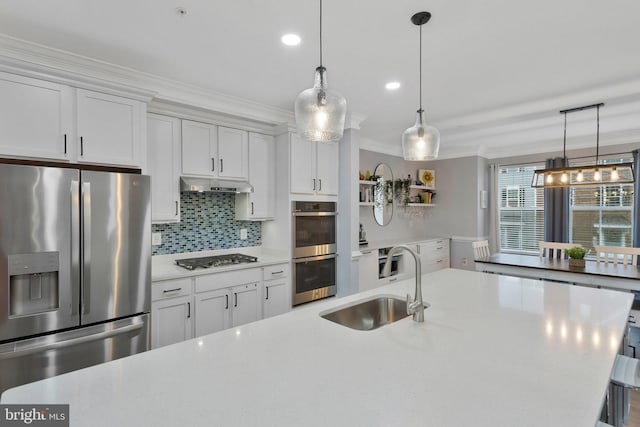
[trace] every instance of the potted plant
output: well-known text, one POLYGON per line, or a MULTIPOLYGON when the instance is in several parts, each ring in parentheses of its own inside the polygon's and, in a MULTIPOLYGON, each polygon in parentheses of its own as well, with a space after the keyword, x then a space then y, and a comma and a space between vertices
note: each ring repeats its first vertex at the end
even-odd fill
POLYGON ((583 247, 578 246, 574 246, 566 251, 566 252, 569 257, 569 267, 585 267, 585 262, 584 258, 587 252, 583 247))
POLYGON ((394 196, 397 202, 401 206, 405 206, 409 201, 409 188, 412 182, 411 177, 405 179, 400 178, 393 181, 394 186, 393 190, 394 196))

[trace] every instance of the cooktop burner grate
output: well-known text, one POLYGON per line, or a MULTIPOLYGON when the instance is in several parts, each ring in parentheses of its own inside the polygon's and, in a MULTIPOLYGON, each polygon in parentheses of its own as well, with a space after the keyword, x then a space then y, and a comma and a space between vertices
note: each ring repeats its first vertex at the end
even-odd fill
POLYGON ((244 263, 250 263, 259 261, 257 257, 237 253, 231 254, 214 256, 180 259, 175 260, 177 265, 189 270, 193 270, 196 268, 201 268, 218 267, 244 263))

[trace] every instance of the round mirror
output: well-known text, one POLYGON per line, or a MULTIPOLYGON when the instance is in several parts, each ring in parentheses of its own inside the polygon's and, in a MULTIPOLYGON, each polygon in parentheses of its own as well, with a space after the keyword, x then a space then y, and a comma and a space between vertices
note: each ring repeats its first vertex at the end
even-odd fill
POLYGON ((376 223, 382 226, 389 224, 393 215, 393 177, 391 169, 387 164, 381 163, 376 166, 374 173, 374 175, 377 179, 376 183, 373 188, 373 201, 374 203, 373 212, 376 223))

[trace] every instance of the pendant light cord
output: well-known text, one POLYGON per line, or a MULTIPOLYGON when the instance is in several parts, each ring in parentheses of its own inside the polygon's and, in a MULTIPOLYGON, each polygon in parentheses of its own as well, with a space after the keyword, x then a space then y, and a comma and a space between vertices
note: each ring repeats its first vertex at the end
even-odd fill
POLYGON ((322 42, 322 0, 320 0, 320 14, 319 12, 320 20, 320 29, 319 33, 320 35, 319 39, 320 43, 320 67, 324 66, 323 65, 323 61, 322 42))
POLYGON ((567 166, 566 147, 566 142, 567 122, 567 114, 568 113, 564 112, 564 136, 563 141, 564 139, 563 148, 563 166, 565 167, 567 166))
POLYGON ((419 111, 421 112, 423 111, 422 106, 422 25, 420 25, 419 28, 420 39, 419 42, 419 111))
POLYGON ((596 142, 597 140, 596 151, 596 165, 598 165, 599 151, 599 126, 600 128, 599 121, 599 112, 600 106, 599 104, 596 108, 597 112, 597 137, 596 142))

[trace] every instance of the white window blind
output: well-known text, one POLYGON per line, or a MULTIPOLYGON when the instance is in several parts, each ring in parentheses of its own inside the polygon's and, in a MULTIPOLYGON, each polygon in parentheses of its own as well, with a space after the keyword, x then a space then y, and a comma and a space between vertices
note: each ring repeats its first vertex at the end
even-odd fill
MULTIPOLYGON (((578 187, 572 187, 570 193, 570 242, 580 244, 590 251, 588 256, 595 256, 594 245, 600 245, 630 247, 632 243, 633 191, 633 184, 621 184, 617 185, 605 185, 578 187)), ((631 162, 633 158, 629 157, 620 159, 608 159, 599 163, 603 164, 612 164, 624 162, 631 162)), ((572 162, 572 166, 580 166, 595 163, 591 162, 572 162)))
POLYGON ((518 253, 538 253, 538 241, 544 240, 544 194, 542 189, 531 188, 531 183, 534 170, 544 168, 544 164, 532 164, 528 165, 503 167, 499 169, 498 185, 499 197, 499 221, 500 251, 518 253))

